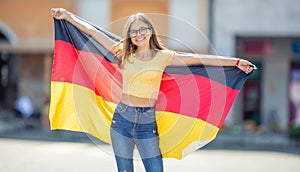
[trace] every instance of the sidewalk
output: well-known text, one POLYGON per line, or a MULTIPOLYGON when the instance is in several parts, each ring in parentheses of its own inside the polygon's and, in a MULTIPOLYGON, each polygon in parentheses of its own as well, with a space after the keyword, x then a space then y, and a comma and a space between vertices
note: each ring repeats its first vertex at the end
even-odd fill
MULTIPOLYGON (((215 140, 210 143, 201 149, 218 150, 216 149, 235 150, 247 150, 264 151, 287 152, 285 153, 300 154, 300 143, 293 140, 284 135, 276 134, 254 134, 248 133, 232 134, 224 132, 220 132, 217 136, 215 140)), ((27 140, 59 141, 76 142, 93 143, 90 139, 85 133, 81 133, 66 131, 51 131, 47 129, 43 129, 38 119, 32 119, 25 121, 21 119, 12 119, 4 121, 0 119, 0 138, 20 139, 27 140)))
MULTIPOLYGON (((57 171, 62 172, 93 172, 97 171, 106 172, 117 172, 114 157, 108 152, 102 150, 109 150, 111 146, 101 145, 101 148, 91 144, 84 143, 62 142, 35 141, 29 140, 22 140, 0 139, 0 167, 1 171, 10 172, 22 171, 23 172, 53 172, 57 171)), ((239 172, 299 172, 300 166, 300 156, 298 155, 274 152, 256 151, 206 150, 200 150, 193 153, 181 160, 171 159, 164 159, 164 166, 165 172, 197 172, 201 171, 218 172, 222 171, 239 172)), ((135 172, 141 172, 145 171, 141 160, 134 160, 135 172)))
POLYGON ((268 151, 283 152, 296 154, 300 155, 300 142, 298 141, 292 140, 287 136, 279 134, 255 134, 249 133, 247 134, 243 133, 236 135, 238 134, 231 134, 224 132, 220 132, 214 141, 206 146, 206 148, 211 149, 215 149, 238 150, 249 150, 264 151, 268 151))

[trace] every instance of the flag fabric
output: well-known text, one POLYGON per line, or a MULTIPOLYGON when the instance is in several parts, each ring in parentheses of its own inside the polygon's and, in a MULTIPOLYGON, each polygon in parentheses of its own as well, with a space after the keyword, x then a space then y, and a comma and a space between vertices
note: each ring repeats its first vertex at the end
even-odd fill
MULTIPOLYGON (((51 90, 50 111, 49 116, 52 130, 61 129, 88 133, 98 139, 107 143, 111 143, 110 134, 110 125, 114 111, 121 98, 122 90, 122 77, 118 65, 118 59, 108 50, 102 45, 86 34, 81 31, 65 20, 54 20, 55 28, 55 39, 54 56, 52 70, 51 90)), ((210 142, 215 138, 223 123, 234 101, 248 77, 244 72, 234 67, 220 67, 197 65, 191 66, 169 66, 165 69, 161 83, 160 91, 156 107, 156 118, 160 142, 160 148, 164 158, 168 157, 180 159, 210 142)), ((106 30, 93 25, 98 29, 116 41, 120 41, 122 39, 106 30)))

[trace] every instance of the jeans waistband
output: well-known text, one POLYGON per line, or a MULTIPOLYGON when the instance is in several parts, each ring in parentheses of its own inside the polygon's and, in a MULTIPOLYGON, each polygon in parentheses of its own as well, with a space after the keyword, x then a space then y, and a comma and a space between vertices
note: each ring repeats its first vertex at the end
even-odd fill
POLYGON ((122 105, 122 106, 126 106, 128 108, 133 109, 139 112, 145 112, 150 110, 151 109, 155 109, 155 106, 147 106, 143 107, 139 106, 131 106, 126 104, 122 102, 118 103, 122 105))

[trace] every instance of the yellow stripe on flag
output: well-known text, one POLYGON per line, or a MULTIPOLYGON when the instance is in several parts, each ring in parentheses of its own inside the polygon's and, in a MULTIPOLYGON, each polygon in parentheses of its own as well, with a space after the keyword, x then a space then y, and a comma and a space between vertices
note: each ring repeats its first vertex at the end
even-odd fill
POLYGON ((51 82, 51 91, 50 116, 51 129, 61 129, 88 133, 93 136, 105 142, 110 143, 111 141, 109 132, 112 115, 114 111, 116 104, 112 103, 105 102, 101 97, 96 95, 93 91, 87 88, 77 85, 68 83, 60 82, 51 82))
MULTIPOLYGON (((183 115, 167 112, 158 112, 157 116, 157 120, 158 130, 160 137, 160 147, 164 158, 165 157, 171 157, 179 159, 183 158, 186 153, 182 152, 186 149, 189 149, 192 143, 201 142, 205 143, 209 142, 215 138, 219 128, 208 123, 200 119, 188 117, 183 115)), ((192 151, 202 146, 202 144, 196 146, 192 151)), ((191 150, 188 150, 189 153, 191 150)))
MULTIPOLYGON (((78 85, 62 82, 51 82, 51 95, 50 112, 49 116, 52 129, 61 129, 81 132, 85 132, 107 143, 111 143, 110 134, 110 125, 116 104, 111 102, 104 101, 101 96, 97 96, 92 90, 78 85)), ((170 112, 157 112, 157 122, 160 141, 160 148, 164 158, 169 157, 180 159, 184 157, 184 155, 197 149, 206 143, 214 139, 219 130, 220 129, 202 120, 170 112)))

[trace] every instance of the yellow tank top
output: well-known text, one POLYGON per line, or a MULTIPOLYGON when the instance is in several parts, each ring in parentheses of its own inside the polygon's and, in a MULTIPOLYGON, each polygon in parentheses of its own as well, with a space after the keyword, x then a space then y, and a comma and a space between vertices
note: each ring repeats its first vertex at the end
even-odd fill
POLYGON ((159 50, 156 54, 151 60, 143 61, 137 59, 133 56, 130 56, 128 61, 127 59, 124 64, 123 77, 123 94, 126 94, 142 98, 147 98, 157 100, 161 81, 163 71, 164 71, 165 67, 169 65, 175 53, 174 51, 166 50, 159 50))

